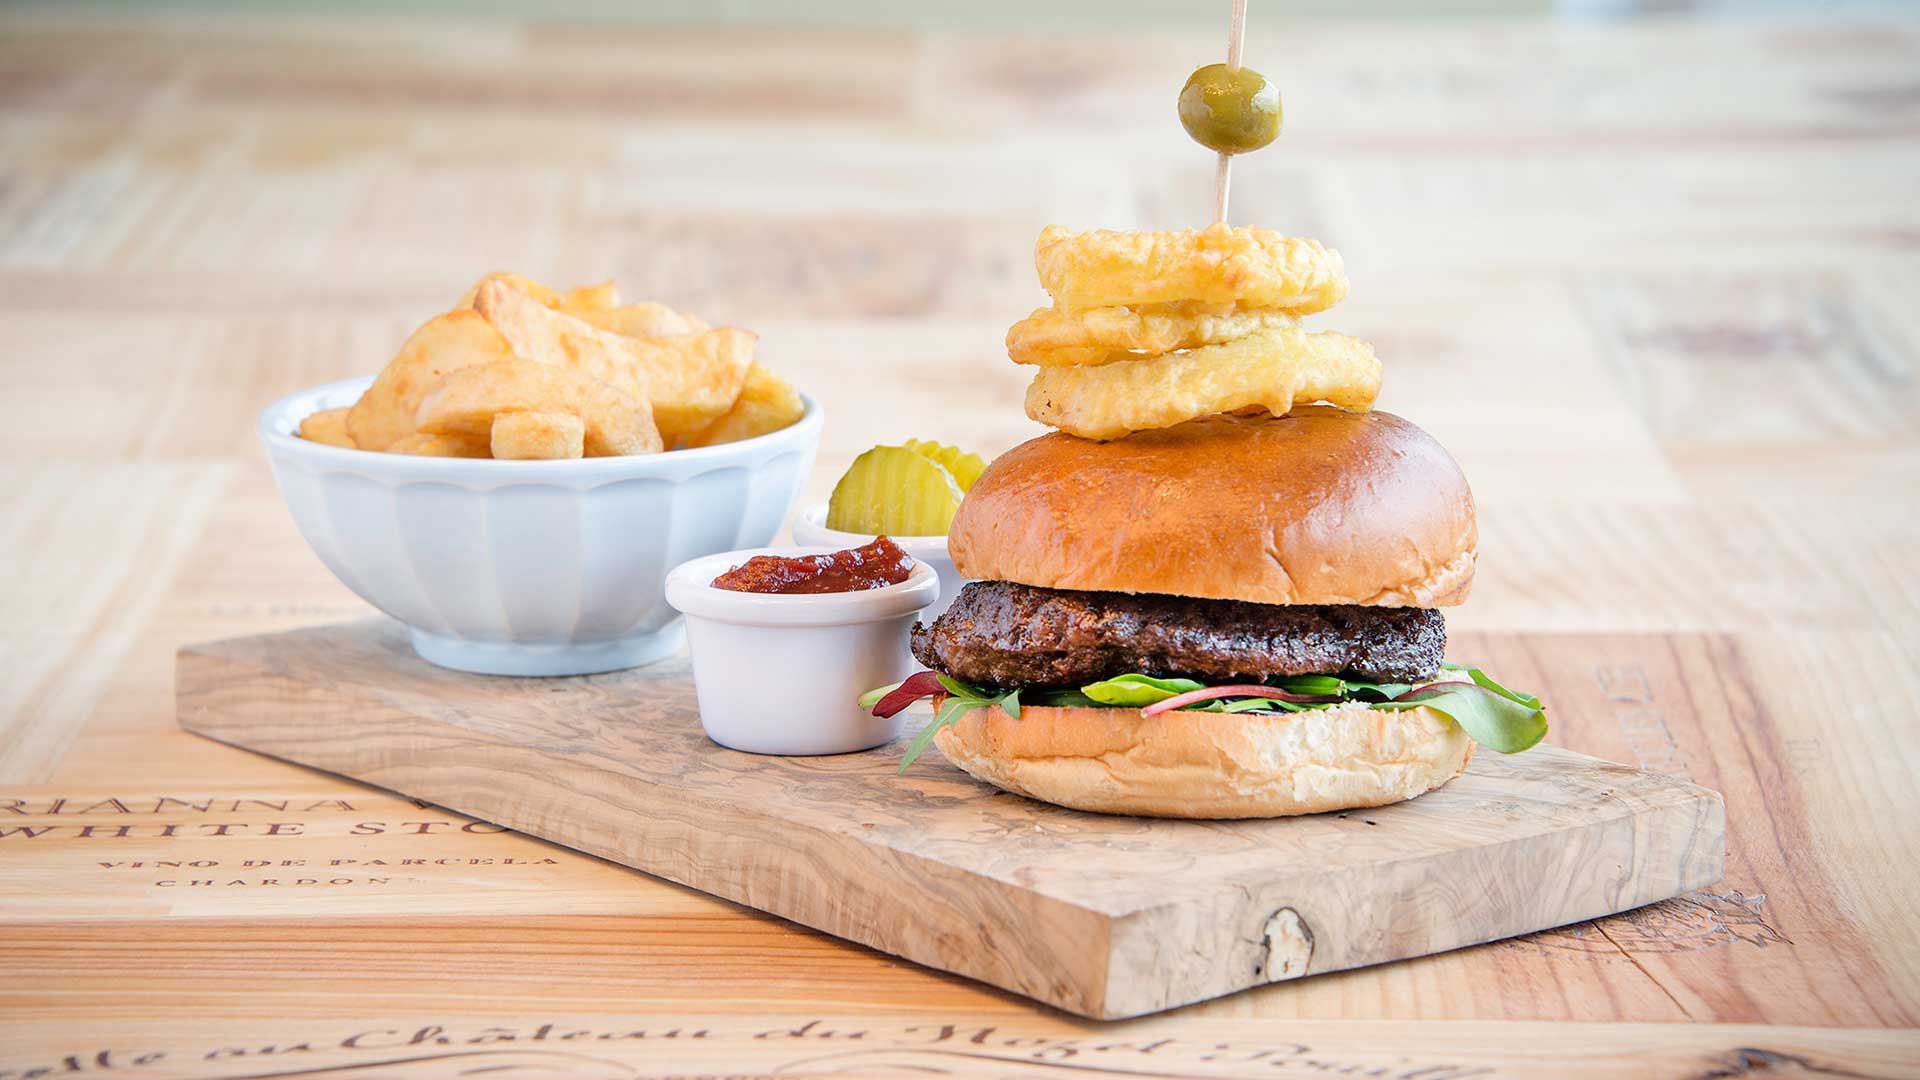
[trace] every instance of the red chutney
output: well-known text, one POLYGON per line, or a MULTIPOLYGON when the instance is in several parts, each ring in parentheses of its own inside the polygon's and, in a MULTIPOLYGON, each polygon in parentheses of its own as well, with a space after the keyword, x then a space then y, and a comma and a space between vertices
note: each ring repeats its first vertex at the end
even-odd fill
POLYGON ((906 582, 915 564, 914 559, 883 534, 867 545, 830 554, 789 557, 759 555, 713 579, 712 587, 733 591, 780 594, 813 594, 861 591, 906 582))

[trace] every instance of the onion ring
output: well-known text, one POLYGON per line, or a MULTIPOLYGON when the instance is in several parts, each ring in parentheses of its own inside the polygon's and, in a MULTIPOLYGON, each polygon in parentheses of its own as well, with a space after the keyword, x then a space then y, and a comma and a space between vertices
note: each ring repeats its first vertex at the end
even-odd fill
POLYGON ((1301 315, 1326 309, 1346 296, 1348 285, 1340 255, 1313 240, 1287 237, 1272 231, 1217 223, 1205 229, 1168 232, 1125 232, 1098 230, 1075 234, 1057 225, 1043 229, 1036 247, 1035 263, 1041 283, 1062 310, 1075 312, 1092 308, 1190 301, 1207 304, 1237 304, 1249 309, 1278 308, 1301 315))
POLYGON ((1011 327, 1006 339, 1009 357, 1017 363, 1052 366, 1108 363, 1180 350, 1228 342, 1255 332, 1298 324, 1298 316, 1282 309, 1241 309, 1237 307, 1179 302, 1133 308, 1118 306, 1070 312, 1044 307, 1011 327))
POLYGON ((1368 412, 1380 388, 1381 364, 1368 343, 1334 332, 1307 332, 1290 327, 1257 333, 1223 344, 1106 365, 1041 368, 1026 395, 1027 416, 1073 435, 1100 440, 1116 439, 1134 431, 1164 428, 1212 414, 1260 409, 1280 417, 1295 405, 1324 400, 1349 411, 1368 412))

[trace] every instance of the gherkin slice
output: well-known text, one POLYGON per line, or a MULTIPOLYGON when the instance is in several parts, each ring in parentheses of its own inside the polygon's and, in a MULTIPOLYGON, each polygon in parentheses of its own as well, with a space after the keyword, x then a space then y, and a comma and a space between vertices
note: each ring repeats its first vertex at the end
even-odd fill
POLYGON ((963 496, 959 483, 944 465, 905 447, 878 446, 860 455, 837 484, 829 500, 827 523, 829 529, 862 534, 887 534, 899 536, 938 536, 946 533, 963 496))
POLYGON ((969 491, 973 483, 984 470, 987 464, 979 455, 962 451, 956 447, 926 440, 910 439, 903 445, 908 449, 936 461, 948 469, 953 475, 963 493, 969 491))

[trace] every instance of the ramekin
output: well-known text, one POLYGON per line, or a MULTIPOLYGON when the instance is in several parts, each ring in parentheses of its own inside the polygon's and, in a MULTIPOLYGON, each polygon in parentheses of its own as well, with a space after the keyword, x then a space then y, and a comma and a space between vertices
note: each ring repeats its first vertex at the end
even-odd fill
MULTIPOLYGON (((947 536, 903 536, 888 534, 889 538, 917 560, 934 566, 942 585, 940 597, 924 611, 923 618, 930 621, 944 613, 968 579, 959 576, 949 554, 947 536)), ((792 527, 795 542, 804 545, 830 546, 835 550, 862 546, 874 540, 874 534, 859 534, 830 529, 825 525, 829 506, 824 502, 808 506, 796 518, 792 527)))
POLYGON ((714 588, 710 582, 720 574, 760 553, 785 556, 831 552, 831 547, 809 546, 744 550, 696 558, 672 569, 666 579, 666 600, 686 616, 701 723, 709 737, 723 746, 757 754, 807 756, 855 752, 883 744, 899 736, 904 715, 881 719, 858 707, 858 698, 866 691, 902 680, 916 668, 907 647, 908 631, 918 614, 940 594, 940 576, 928 562, 918 561, 905 582, 876 589, 828 594, 758 594, 714 588))
POLYGON ((439 666, 486 674, 548 676, 586 674, 636 666, 677 652, 685 636, 681 619, 664 598, 666 570, 698 555, 769 543, 780 529, 812 466, 823 425, 823 411, 810 396, 802 419, 786 429, 735 443, 649 455, 550 461, 432 458, 344 449, 299 439, 299 421, 315 411, 352 404, 372 380, 359 377, 291 394, 263 411, 257 425, 281 492, 301 534, 336 577, 367 602, 408 626, 416 653, 439 666))

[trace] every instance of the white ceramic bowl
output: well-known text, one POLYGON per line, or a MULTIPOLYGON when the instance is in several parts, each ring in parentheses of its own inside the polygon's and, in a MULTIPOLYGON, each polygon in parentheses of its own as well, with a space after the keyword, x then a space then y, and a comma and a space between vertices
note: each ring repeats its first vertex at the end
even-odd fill
POLYGON ((782 431, 730 444, 651 455, 554 461, 506 461, 421 457, 350 450, 304 441, 295 434, 301 419, 318 410, 352 404, 372 380, 360 377, 290 395, 263 411, 257 427, 284 498, 302 534, 326 566, 357 595, 408 626, 418 655, 441 666, 493 675, 575 675, 644 664, 676 652, 685 635, 678 614, 664 601, 666 570, 695 556, 769 543, 778 532, 812 466, 824 418, 810 396, 802 420, 782 431))
MULTIPOLYGON (((961 578, 948 555, 947 536, 895 536, 889 533, 889 538, 917 560, 933 566, 941 582, 941 592, 936 602, 927 607, 922 617, 929 622, 944 613, 968 579, 961 578)), ((808 506, 793 522, 793 533, 796 544, 826 547, 838 550, 866 545, 874 539, 874 534, 857 534, 830 529, 825 526, 828 509, 826 502, 808 506)))
POLYGON ((919 612, 936 598, 941 587, 937 573, 927 562, 917 564, 903 583, 864 591, 821 594, 757 594, 713 588, 713 578, 757 554, 791 555, 824 553, 838 548, 810 546, 739 551, 696 558, 670 571, 665 584, 668 602, 686 615, 701 722, 709 737, 724 746, 758 754, 811 756, 852 752, 880 745, 898 737, 905 715, 879 719, 857 705, 860 694, 901 680, 917 668, 907 649, 908 631, 919 612))

